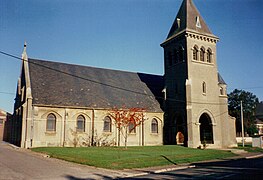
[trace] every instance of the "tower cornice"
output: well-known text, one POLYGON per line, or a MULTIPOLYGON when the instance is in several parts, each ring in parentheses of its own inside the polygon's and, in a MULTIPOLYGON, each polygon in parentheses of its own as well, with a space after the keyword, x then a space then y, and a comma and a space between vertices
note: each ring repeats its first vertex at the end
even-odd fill
POLYGON ((186 31, 186 37, 188 37, 196 39, 203 41, 209 41, 207 42, 217 43, 219 40, 220 39, 216 36, 208 34, 205 34, 197 32, 191 30, 187 30, 189 31, 186 31))
POLYGON ((192 38, 196 39, 210 42, 215 43, 216 43, 220 40, 219 39, 217 36, 209 34, 200 33, 196 31, 190 29, 186 29, 181 31, 176 34, 175 34, 167 39, 162 43, 159 45, 163 47, 164 46, 168 43, 178 38, 178 37, 182 37, 183 36, 192 38))

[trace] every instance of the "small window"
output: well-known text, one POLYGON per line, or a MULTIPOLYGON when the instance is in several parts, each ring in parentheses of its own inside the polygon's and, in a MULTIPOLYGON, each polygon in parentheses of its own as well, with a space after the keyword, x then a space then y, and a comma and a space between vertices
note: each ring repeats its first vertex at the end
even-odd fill
POLYGON ((220 95, 224 95, 224 91, 223 87, 220 87, 220 95))
POLYGON ((2 125, 4 120, 2 119, 0 119, 0 125, 2 125))
POLYGON ((158 121, 154 118, 151 123, 151 132, 154 133, 158 133, 158 121))
POLYGON ((178 63, 178 53, 177 49, 174 49, 174 62, 175 64, 178 63))
POLYGON ((193 60, 198 60, 198 47, 196 45, 193 50, 193 60))
POLYGON ((180 18, 175 19, 177 20, 177 27, 179 30, 181 23, 180 22, 180 18))
POLYGON ((77 131, 80 132, 85 132, 85 120, 84 116, 81 115, 77 117, 77 131))
POLYGON ((134 124, 135 123, 130 122, 129 125, 128 129, 129 127, 129 133, 136 133, 136 128, 134 124))
POLYGON ((172 64, 172 53, 169 51, 167 54, 168 65, 171 66, 172 64))
POLYGON ((203 61, 204 63, 205 51, 205 50, 202 46, 200 53, 200 61, 203 61))
POLYGON ((184 62, 184 49, 181 45, 179 52, 179 61, 184 62))
POLYGON ((111 118, 107 116, 104 118, 104 124, 103 131, 106 132, 111 132, 111 118))
POLYGON ((56 116, 55 115, 51 113, 51 115, 50 113, 47 117, 47 123, 46 130, 49 131, 56 131, 56 116))
POLYGON ((201 28, 201 25, 199 16, 197 16, 196 19, 196 27, 201 28))
POLYGON ((206 94, 206 83, 204 81, 202 85, 203 94, 206 94))
POLYGON ((208 63, 212 63, 212 52, 209 48, 207 51, 207 61, 208 63))

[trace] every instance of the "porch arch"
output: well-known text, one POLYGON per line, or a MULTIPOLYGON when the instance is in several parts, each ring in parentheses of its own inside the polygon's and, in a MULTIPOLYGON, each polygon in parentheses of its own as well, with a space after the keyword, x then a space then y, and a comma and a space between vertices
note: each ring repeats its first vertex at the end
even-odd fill
POLYGON ((211 117, 206 113, 204 113, 200 116, 199 120, 200 126, 200 140, 202 144, 206 143, 209 144, 213 144, 214 142, 213 133, 213 129, 211 117))
POLYGON ((176 144, 181 145, 187 146, 187 133, 185 120, 183 115, 181 114, 183 113, 177 113, 175 117, 175 138, 176 144))

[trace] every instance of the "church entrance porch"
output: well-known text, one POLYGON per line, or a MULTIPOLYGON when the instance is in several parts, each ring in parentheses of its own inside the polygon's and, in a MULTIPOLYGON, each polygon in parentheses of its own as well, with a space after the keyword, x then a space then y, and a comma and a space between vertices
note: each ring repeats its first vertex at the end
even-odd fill
POLYGON ((176 138, 177 144, 183 145, 184 141, 184 134, 183 133, 179 131, 180 132, 177 132, 176 138))
POLYGON ((205 114, 202 114, 199 120, 200 126, 200 140, 202 144, 214 144, 213 131, 212 122, 210 116, 208 114, 204 113, 205 114))
POLYGON ((186 137, 185 139, 185 135, 186 131, 185 133, 184 123, 183 119, 181 115, 177 115, 176 120, 176 144, 181 145, 185 145, 186 137))

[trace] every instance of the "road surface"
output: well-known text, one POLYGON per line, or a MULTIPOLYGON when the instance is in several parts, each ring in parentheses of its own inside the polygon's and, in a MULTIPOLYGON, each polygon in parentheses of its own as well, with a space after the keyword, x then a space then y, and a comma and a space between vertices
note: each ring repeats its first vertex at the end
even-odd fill
POLYGON ((249 180, 263 179, 263 158, 244 159, 240 159, 224 161, 211 162, 199 163, 194 163, 192 168, 189 168, 167 172, 159 173, 151 173, 147 175, 130 178, 125 178, 128 179, 183 179, 251 179, 249 180))
POLYGON ((30 150, 14 148, 4 142, 0 142, 0 179, 3 180, 32 180, 30 179, 39 180, 54 179, 58 180, 63 179, 73 180, 94 179, 110 179, 114 178, 123 177, 127 175, 121 171, 116 171, 103 169, 67 162, 64 161, 46 157, 40 154, 32 152, 30 150))

